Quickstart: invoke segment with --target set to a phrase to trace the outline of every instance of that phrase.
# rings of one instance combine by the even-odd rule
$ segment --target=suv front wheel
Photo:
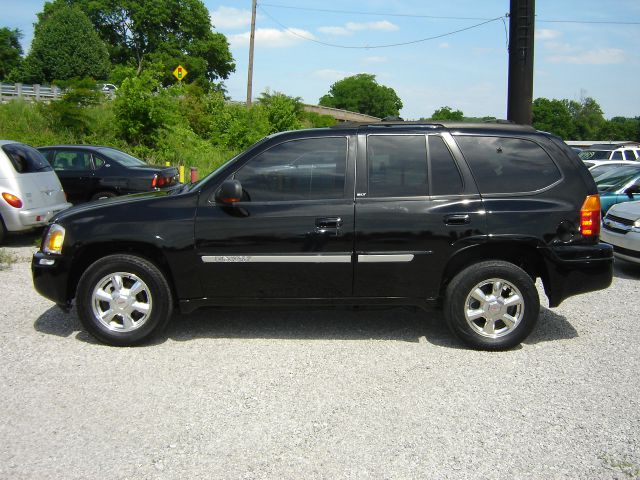
[[[163,330],[170,318],[173,308],[173,301],[170,288],[164,275],[154,264],[143,258],[133,255],[117,254],[107,256],[93,263],[84,273],[79,282],[77,294],[77,309],[81,322],[88,332],[105,343],[120,346],[127,346],[141,343]]]
[[[540,306],[538,292],[530,276],[523,270],[514,264],[498,260],[482,262],[472,265],[458,273],[449,284],[446,290],[444,311],[446,320],[450,328],[463,342],[474,348],[486,350],[503,350],[511,348],[521,343],[533,329],[538,318]]]

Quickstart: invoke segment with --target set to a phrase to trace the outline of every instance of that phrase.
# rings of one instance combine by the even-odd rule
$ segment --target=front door
[[[94,174],[91,159],[91,154],[87,152],[74,149],[67,150],[54,150],[49,156],[49,160],[58,176],[69,201],[73,203],[83,202],[88,200],[93,192],[94,180]]]
[[[205,295],[210,298],[276,298],[285,299],[346,297],[352,294],[352,271],[354,204],[353,195],[355,144],[349,136],[334,136],[296,139],[272,145],[253,156],[228,177],[240,181],[244,194],[241,201],[231,206],[215,203],[213,191],[201,198],[197,213],[195,232],[200,278]]]

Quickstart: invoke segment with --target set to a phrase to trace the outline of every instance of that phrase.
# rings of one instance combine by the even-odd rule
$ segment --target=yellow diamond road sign
[[[185,78],[188,73],[186,69],[180,65],[179,64],[173,72],[173,75],[179,80],[177,81],[181,81]]]

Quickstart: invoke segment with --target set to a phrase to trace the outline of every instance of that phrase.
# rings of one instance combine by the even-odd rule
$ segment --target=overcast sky
[[[483,22],[505,16],[509,8],[509,0],[303,0],[267,0],[259,3],[256,30],[256,46],[254,66],[254,96],[266,89],[300,97],[307,103],[317,103],[335,81],[358,72],[375,74],[379,83],[393,87],[403,101],[402,117],[412,119],[430,116],[435,109],[445,105],[461,110],[468,116],[493,116],[506,119],[507,57],[505,22],[500,19],[476,26]],[[640,116],[640,0],[537,0],[536,5],[536,29],[534,97],[579,99],[584,96],[596,98],[607,116]],[[251,0],[205,0],[215,29],[227,35],[238,68],[225,83],[233,100],[245,100],[246,90]],[[43,1],[25,0],[18,2],[0,1],[3,5],[0,25],[23,30],[25,51],[30,44],[36,13],[42,9]],[[460,32],[427,41],[416,41],[466,29]],[[379,48],[379,46],[415,41],[409,45]],[[369,48],[341,48],[317,42],[350,47]],[[615,22],[611,23],[574,23],[570,22]]]

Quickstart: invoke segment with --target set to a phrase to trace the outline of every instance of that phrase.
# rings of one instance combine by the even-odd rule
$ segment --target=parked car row
[[[64,145],[36,148],[18,142],[0,140],[0,239],[2,243],[6,232],[22,232],[46,225],[53,215],[73,204],[128,194],[171,189],[179,183],[178,170],[174,167],[159,167],[150,165],[122,151],[109,147],[82,145]]]

